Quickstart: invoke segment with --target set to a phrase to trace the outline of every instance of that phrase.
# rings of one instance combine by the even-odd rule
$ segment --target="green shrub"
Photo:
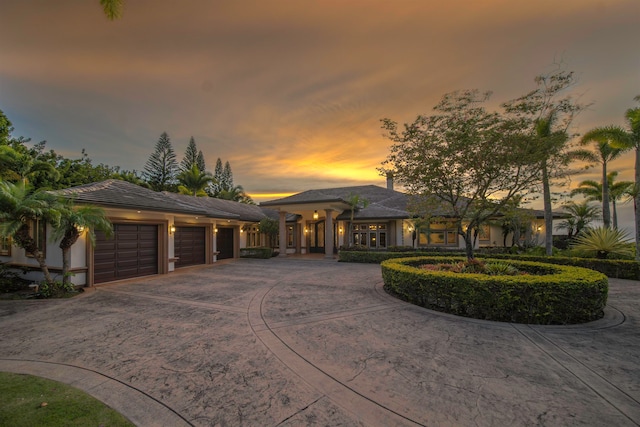
[[[423,264],[447,262],[444,257],[412,257],[386,260],[381,265],[385,288],[388,292],[416,305],[461,316],[498,321],[539,324],[568,324],[588,322],[602,317],[608,294],[608,279],[600,273],[583,268],[522,261],[510,261],[514,267],[530,274],[511,276],[462,273],[446,271],[432,271],[418,267]],[[448,258],[448,262],[463,262],[466,258]]]
[[[272,257],[274,252],[272,248],[264,247],[254,247],[250,248],[240,248],[240,258],[254,258],[267,259]]]
[[[633,260],[585,258],[581,257],[554,256],[552,257],[522,254],[506,254],[492,253],[490,257],[496,259],[505,259],[512,260],[541,262],[560,265],[573,266],[587,268],[600,272],[611,278],[615,278],[631,280],[640,280],[640,262]],[[370,251],[361,252],[339,251],[339,261],[344,262],[373,263],[380,263],[384,260],[403,257],[444,255],[445,251],[435,252],[428,252],[424,251],[416,252],[396,252]],[[457,251],[448,252],[455,255],[463,255],[463,252]],[[481,253],[477,253],[477,258],[485,258],[486,256]]]
[[[489,262],[485,264],[484,273],[490,275],[516,275],[521,273],[517,268],[510,264],[506,262],[502,262],[498,261],[499,262]]]

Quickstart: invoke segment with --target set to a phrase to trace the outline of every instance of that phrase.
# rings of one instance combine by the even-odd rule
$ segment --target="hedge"
[[[266,247],[253,247],[249,248],[240,248],[240,258],[256,258],[267,259],[273,257],[273,249]]]
[[[634,280],[640,280],[640,263],[633,260],[607,259],[567,257],[559,257],[555,256],[551,257],[511,254],[496,254],[486,255],[479,253],[475,255],[479,258],[486,258],[486,257],[519,261],[530,261],[587,268],[600,272],[611,278]],[[380,263],[385,260],[403,257],[434,256],[439,252],[410,252],[360,251],[339,251],[339,261],[346,262],[369,263]],[[455,254],[463,255],[463,251]]]
[[[411,303],[431,309],[457,315],[479,319],[530,324],[571,324],[588,322],[602,317],[608,294],[608,280],[606,276],[598,272],[584,268],[525,261],[510,261],[513,266],[530,274],[514,276],[495,276],[426,270],[417,267],[422,264],[464,261],[465,257],[433,257],[423,256],[385,260],[381,265],[385,290],[391,294]]]

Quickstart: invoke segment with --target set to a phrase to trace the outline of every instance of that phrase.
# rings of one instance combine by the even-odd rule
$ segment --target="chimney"
[[[387,172],[386,173],[386,177],[387,189],[389,190],[393,190],[394,188],[393,176],[393,172],[389,171]]]

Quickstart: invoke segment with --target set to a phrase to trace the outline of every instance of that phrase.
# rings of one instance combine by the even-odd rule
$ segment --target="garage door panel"
[[[136,277],[158,273],[158,225],[114,224],[114,232],[112,238],[108,239],[103,233],[96,232],[96,245],[94,251],[94,283],[101,283],[120,279]]]
[[[177,259],[176,263],[176,267],[182,267],[192,265],[206,264],[206,227],[192,227],[182,226],[176,228],[176,232],[174,236],[174,254]]]

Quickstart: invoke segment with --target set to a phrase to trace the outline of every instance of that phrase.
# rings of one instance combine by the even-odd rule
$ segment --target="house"
[[[464,242],[458,234],[454,221],[445,209],[434,207],[430,215],[440,220],[420,226],[418,221],[409,214],[409,195],[393,189],[393,180],[388,176],[386,188],[373,185],[310,190],[280,199],[261,203],[261,206],[277,210],[280,215],[280,240],[287,240],[286,253],[324,253],[326,257],[332,257],[340,246],[360,245],[375,250],[383,250],[393,246],[432,247],[464,249]],[[497,218],[495,224],[485,224],[479,234],[476,246],[509,246],[504,242],[511,242],[512,234],[505,236]],[[521,235],[521,239],[526,239],[537,244],[544,244],[544,211],[523,209],[520,211],[528,213],[530,224]],[[356,207],[353,211],[350,202],[356,196],[367,201],[366,206]],[[294,224],[287,222],[286,215],[294,214],[300,219]]]
[[[121,180],[107,180],[62,190],[58,193],[73,200],[78,204],[91,204],[103,208],[113,225],[114,235],[110,238],[97,231],[95,247],[89,244],[85,232],[71,249],[71,279],[74,284],[88,286],[129,278],[169,273],[180,267],[211,264],[223,259],[240,257],[240,248],[266,246],[266,237],[258,230],[258,223],[265,218],[279,219],[278,243],[280,255],[319,253],[332,258],[340,246],[361,245],[378,251],[394,246],[463,248],[464,244],[453,227],[453,221],[446,221],[446,213],[439,213],[445,220],[429,224],[427,229],[419,227],[408,211],[408,195],[394,190],[391,182],[387,182],[387,188],[371,185],[309,190],[284,198],[263,203],[259,206],[212,198],[189,196],[165,192],[156,192]],[[42,279],[37,262],[22,250],[4,242],[0,249],[0,261],[28,271],[27,278],[34,280]],[[54,275],[61,273],[62,255],[57,242],[50,241],[46,224],[39,224],[32,229],[40,237],[48,265]],[[499,225],[486,225],[476,246],[503,246],[503,233]],[[544,238],[542,211],[531,211],[533,227],[527,237],[535,239]],[[354,195],[366,200],[367,204],[352,210],[350,202]]]

